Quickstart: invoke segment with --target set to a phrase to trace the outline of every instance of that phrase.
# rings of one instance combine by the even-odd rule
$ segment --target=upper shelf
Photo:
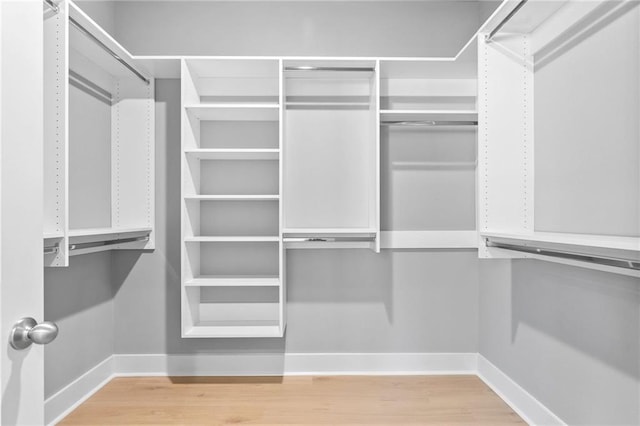
[[[187,112],[200,120],[215,121],[277,121],[279,118],[279,105],[276,103],[257,103],[239,104],[229,103],[215,104],[212,103],[208,104],[190,104],[184,106]]]
[[[77,6],[74,2],[70,0],[68,4],[69,28],[69,40],[71,48],[89,59],[114,77],[139,79],[142,84],[142,78],[148,81],[152,78],[142,61],[133,58],[131,54],[101,27]]]
[[[513,34],[528,34],[532,32],[568,2],[556,1],[520,0],[508,0],[503,3],[500,10],[486,23],[486,28],[488,32],[492,31],[496,28],[503,22],[504,24],[495,35],[497,41],[502,36]],[[507,16],[517,9],[519,9],[510,17]]]
[[[381,121],[478,121],[478,112],[474,110],[381,110],[380,113],[381,117]]]
[[[582,1],[578,0],[556,1],[534,0],[506,0],[493,15],[483,26],[480,31],[487,34],[490,41],[507,44],[514,36],[529,35],[532,55],[536,64],[553,53],[560,51],[563,47],[582,38],[601,25],[637,7],[637,1],[614,1],[604,0]]]

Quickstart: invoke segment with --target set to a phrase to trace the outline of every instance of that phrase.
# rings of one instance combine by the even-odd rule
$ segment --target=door
[[[33,345],[23,350],[12,349],[8,341],[13,324],[24,317],[32,317],[43,322],[43,193],[42,170],[43,118],[43,0],[0,0],[0,365],[2,397],[0,405],[0,425],[35,425],[44,423],[44,353],[42,345]]]

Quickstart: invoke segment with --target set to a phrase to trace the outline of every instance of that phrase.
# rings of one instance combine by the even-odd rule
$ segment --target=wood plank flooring
[[[60,425],[105,425],[109,424],[130,425],[220,425],[243,424],[276,425],[521,425],[526,423],[476,376],[313,376],[293,377],[139,377],[115,378],[63,420]]]

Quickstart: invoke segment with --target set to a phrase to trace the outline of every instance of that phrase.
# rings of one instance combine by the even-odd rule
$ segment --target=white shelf
[[[249,201],[272,200],[277,200],[281,199],[279,195],[191,195],[183,197],[187,200],[212,201]]]
[[[279,160],[280,149],[191,149],[185,151],[185,154],[201,160]]]
[[[525,233],[496,232],[481,232],[481,237],[489,237],[507,240],[512,240],[542,243],[553,245],[564,245],[577,246],[586,248],[612,250],[618,250],[632,252],[640,252],[640,237],[628,237],[584,234],[552,233],[543,232]]]
[[[477,167],[477,161],[462,162],[430,161],[394,161],[390,163],[393,169],[410,169],[414,170],[418,169],[429,170],[475,170]]]
[[[361,108],[366,109],[371,107],[371,103],[367,102],[337,102],[339,101],[331,102],[300,102],[290,101],[286,103],[287,107],[309,108],[313,109],[317,107],[318,108]]]
[[[477,110],[380,110],[381,121],[478,121],[478,114]]]
[[[278,287],[280,284],[280,279],[276,276],[234,276],[230,275],[224,276],[207,275],[203,276],[199,276],[185,282],[185,286],[206,287]]]
[[[365,234],[372,234],[376,233],[376,228],[286,228],[282,230],[284,234],[316,235],[326,235]]]
[[[119,236],[127,234],[148,233],[152,232],[152,228],[148,227],[142,227],[138,228],[93,228],[81,229],[69,230],[68,234],[70,238],[89,237],[106,235],[113,236],[117,235]]]
[[[184,107],[187,112],[200,120],[213,121],[278,121],[279,117],[279,104],[273,103],[254,103],[242,104],[226,103],[222,104],[214,103],[208,104],[195,104],[185,105]]]
[[[277,320],[271,321],[256,321],[250,320],[248,321],[204,321],[193,327],[185,331],[183,337],[197,337],[204,338],[208,337],[247,338],[258,337],[267,338],[271,337],[273,338],[282,337],[283,333],[279,325]]]
[[[43,239],[47,240],[50,239],[57,239],[64,238],[64,233],[62,232],[54,232],[50,233],[44,233],[43,235]]]
[[[199,236],[195,237],[186,237],[184,241],[187,242],[279,242],[280,238],[277,236],[217,236],[213,237],[205,236]]]

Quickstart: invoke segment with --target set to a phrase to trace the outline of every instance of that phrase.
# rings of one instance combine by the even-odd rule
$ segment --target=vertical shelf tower
[[[286,326],[284,260],[280,195],[281,189],[282,65],[278,59],[183,59],[181,64],[182,102],[182,337],[282,337]]]
[[[44,224],[43,229],[44,265],[48,267],[69,267],[69,257],[106,250],[150,250],[155,248],[155,121],[154,80],[148,70],[72,1],[56,1],[56,10],[47,7],[44,16],[44,139],[43,146]]]

